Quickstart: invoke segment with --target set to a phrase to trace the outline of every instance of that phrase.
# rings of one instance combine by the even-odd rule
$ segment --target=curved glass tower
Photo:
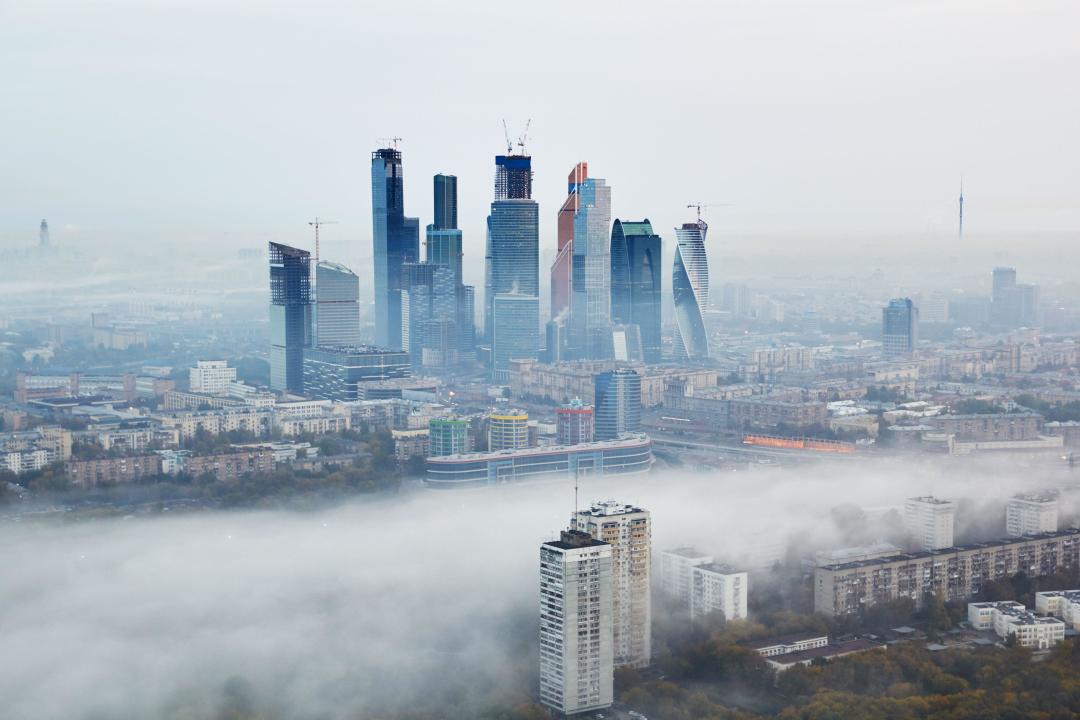
[[[684,223],[681,228],[676,228],[677,245],[673,265],[672,289],[676,322],[675,353],[681,358],[695,360],[706,359],[709,355],[708,340],[703,321],[703,312],[708,302],[709,283],[707,258],[704,243],[708,225],[699,218],[696,223]]]

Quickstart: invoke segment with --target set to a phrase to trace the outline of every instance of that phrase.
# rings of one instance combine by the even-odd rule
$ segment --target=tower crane
[[[709,203],[698,202],[692,203],[686,205],[687,208],[696,208],[697,218],[700,221],[703,208],[722,207],[727,207],[731,205],[728,203]]]
[[[532,118],[528,119],[523,132],[518,137],[516,144],[512,141],[506,120],[503,118],[504,136],[506,141],[507,155],[514,155],[513,148],[515,144],[520,148],[520,155],[526,155],[526,144],[528,132]]]
[[[380,138],[377,138],[377,142],[384,147],[392,147],[396,150],[399,142],[400,142],[404,139],[400,137],[384,137]]]
[[[307,223],[315,229],[315,253],[316,269],[317,269],[320,257],[319,230],[322,225],[331,224],[339,224],[338,221],[333,221],[321,220],[316,216],[315,220]]]

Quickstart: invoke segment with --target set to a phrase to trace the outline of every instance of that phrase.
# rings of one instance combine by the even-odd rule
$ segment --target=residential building
[[[236,369],[229,367],[227,361],[221,360],[199,360],[194,368],[189,368],[189,390],[194,393],[222,394],[227,392],[231,383],[236,381]]]
[[[883,352],[886,357],[910,357],[914,354],[918,340],[919,311],[910,298],[892,299],[882,311],[883,323]]]
[[[442,456],[466,453],[471,451],[471,446],[468,421],[463,419],[449,418],[434,418],[429,421],[428,431],[429,439],[429,456]]]
[[[676,357],[691,360],[701,360],[709,358],[709,344],[703,318],[704,310],[708,307],[709,277],[705,242],[708,226],[700,217],[695,223],[686,223],[675,229],[677,244],[673,265],[672,289],[676,324],[675,351]]]
[[[712,613],[721,612],[726,620],[743,619],[747,616],[748,574],[744,571],[740,572],[727,564],[706,563],[691,567],[690,615],[692,619],[704,617]]]
[[[568,404],[556,410],[556,436],[558,445],[574,445],[594,441],[594,425],[593,408],[584,404],[581,400],[576,398]]]
[[[1045,615],[1051,615],[1062,619],[1067,626],[1075,630],[1080,630],[1080,590],[1065,590],[1037,592],[1035,596],[1036,602],[1036,612]]]
[[[569,313],[571,298],[571,270],[573,250],[574,221],[579,205],[578,187],[588,178],[588,165],[584,161],[576,164],[568,176],[568,195],[559,211],[557,221],[557,253],[551,268],[550,316],[553,322],[562,324],[565,328],[565,320]],[[549,337],[548,353],[554,360],[562,359],[566,337],[560,334],[558,338],[560,341],[553,345]]]
[[[492,413],[488,419],[488,447],[490,451],[521,449],[529,447],[528,438],[528,414],[523,410],[510,410]]]
[[[613,620],[612,549],[609,544],[591,537],[585,533],[571,530],[561,532],[560,539],[542,543],[540,550],[540,700],[544,705],[565,716],[607,708],[613,703],[613,673],[614,669]]]
[[[686,608],[690,606],[692,587],[692,568],[714,562],[712,556],[703,554],[691,547],[683,547],[660,552],[660,581],[661,589],[667,596],[677,600]]]
[[[24,450],[0,451],[0,468],[5,469],[16,475],[41,469],[50,463],[49,454],[43,449],[26,449]]]
[[[271,242],[269,246],[270,286],[270,388],[299,394],[303,392],[303,349],[311,344],[310,252],[277,243]]]
[[[968,603],[968,620],[973,628],[982,630],[991,629],[1003,640],[1009,640],[1011,635],[1018,646],[1035,649],[1047,649],[1064,640],[1065,632],[1065,623],[1056,618],[1039,616],[1032,613],[1021,603],[1008,601]]]
[[[349,268],[337,263],[320,261],[316,267],[314,318],[314,335],[313,346],[336,346],[359,345],[362,339],[360,333],[360,307],[359,303],[360,281],[358,276]]]
[[[65,465],[66,474],[73,486],[85,489],[92,488],[102,485],[112,485],[129,483],[162,474],[161,459],[157,454],[126,456],[88,460],[71,460]]]
[[[403,280],[402,265],[419,260],[419,219],[404,216],[404,178],[401,152],[394,147],[373,151],[371,169],[374,272],[374,290],[376,346],[393,350],[403,350],[402,296]]]
[[[1043,426],[1043,416],[1036,413],[1009,413],[993,414],[976,414],[940,415],[921,419],[922,423],[932,426],[938,432],[954,435],[957,442],[985,442],[1038,440]]]
[[[574,217],[574,236],[571,266],[570,316],[567,353],[569,357],[583,359],[604,359],[610,356],[609,342],[611,319],[611,262],[609,233],[611,209],[611,189],[603,179],[588,177],[577,188],[577,211]]]
[[[492,377],[495,382],[506,382],[509,378],[511,360],[522,359],[536,359],[539,354],[539,299],[536,295],[513,294],[499,294],[494,297],[492,307],[499,320],[493,326],[490,337],[492,357]]]
[[[404,462],[413,457],[423,457],[430,454],[429,431],[426,427],[419,429],[392,429],[391,433],[394,445],[395,457],[398,462]]]
[[[608,440],[617,438],[624,434],[638,432],[641,424],[641,377],[632,368],[619,368],[596,375],[594,400],[595,416],[595,437],[599,440]]]
[[[650,587],[651,555],[651,524],[649,511],[610,500],[593,504],[590,508],[576,512],[571,524],[571,529],[586,533],[593,538],[611,545],[612,561],[612,615],[614,662],[617,667],[625,666],[637,668],[647,667],[651,657],[651,610]]]
[[[219,482],[234,482],[247,475],[272,473],[274,466],[274,454],[272,450],[249,449],[208,455],[192,455],[186,458],[184,468],[186,472],[196,478],[205,475],[212,475]]]
[[[409,353],[399,350],[390,350],[360,345],[348,346],[326,346],[306,349],[303,354],[303,363],[305,396],[319,400],[351,401],[361,399],[363,384],[410,377]]]
[[[515,359],[510,362],[509,379],[512,394],[516,397],[528,397],[546,400],[556,403],[566,403],[575,398],[593,398],[595,394],[595,380],[599,373],[625,367],[634,369],[641,377],[641,402],[644,409],[666,404],[665,394],[669,385],[679,382],[696,392],[715,386],[721,374],[717,369],[694,367],[661,367],[636,363],[622,363],[614,361],[571,361],[552,364],[531,360]],[[822,403],[822,412],[824,417],[825,407]]]
[[[954,542],[955,504],[949,501],[939,499],[932,496],[905,499],[903,520],[905,531],[911,538],[916,548],[923,550],[935,550],[952,547]]]
[[[1058,495],[1052,492],[1018,494],[1009,499],[1006,508],[1006,531],[1009,536],[1020,536],[1037,534],[1047,532],[1054,532],[1058,530]]]
[[[645,362],[654,363],[661,361],[661,290],[662,240],[654,232],[648,219],[638,222],[623,221],[616,219],[611,231],[610,249],[611,267],[611,309],[612,323],[637,326]]]

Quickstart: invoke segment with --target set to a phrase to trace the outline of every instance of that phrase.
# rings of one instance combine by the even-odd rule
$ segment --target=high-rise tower
[[[46,248],[50,246],[50,235],[48,223],[45,219],[42,219],[39,228],[39,248]]]
[[[434,222],[426,227],[426,260],[428,264],[446,266],[451,273],[455,297],[453,304],[453,327],[449,329],[452,334],[457,356],[464,352],[471,354],[474,349],[473,287],[463,285],[463,249],[462,232],[457,226],[457,178],[452,175],[436,174],[434,178]]]
[[[361,345],[360,326],[359,291],[359,277],[345,266],[333,262],[320,261],[316,267],[316,295],[314,307],[314,345],[334,346]]]
[[[958,235],[958,239],[962,240],[963,230],[963,207],[964,203],[963,188],[963,180],[961,177],[959,201],[959,212]]]
[[[610,258],[610,241],[611,189],[603,179],[589,177],[577,189],[578,206],[573,225],[573,249],[571,257],[571,273],[569,353],[572,358],[601,359],[609,356],[611,319]]]
[[[683,224],[680,228],[676,228],[677,245],[673,265],[672,291],[676,323],[675,352],[681,359],[702,360],[709,357],[708,339],[704,324],[703,313],[708,304],[709,278],[705,241],[708,225],[699,218],[696,222]]]
[[[271,304],[269,309],[270,323],[270,385],[273,390],[301,393],[303,389],[303,349],[311,343],[311,299],[310,252],[278,243],[269,242],[269,271]]]
[[[918,309],[909,298],[897,298],[890,301],[888,305],[883,309],[883,354],[887,357],[909,357],[914,353],[918,340]]]
[[[588,176],[588,163],[583,161],[576,164],[568,177],[568,195],[559,211],[557,221],[557,254],[551,268],[551,320],[565,325],[565,315],[570,308],[571,259],[573,248],[574,218],[578,209],[578,189]],[[550,355],[553,348],[548,347]]]
[[[391,349],[403,349],[401,294],[403,289],[402,264],[419,260],[419,219],[404,217],[402,153],[395,148],[382,148],[373,152],[371,169],[374,266],[374,291],[376,330],[376,345]]]
[[[632,369],[624,367],[600,373],[595,376],[594,395],[595,439],[600,440],[613,440],[624,434],[640,431],[641,413],[641,376]]]
[[[662,242],[660,237],[654,233],[648,219],[638,222],[626,222],[616,219],[611,232],[611,311],[613,324],[636,325],[639,329],[645,362],[657,362],[661,361],[661,276]]]

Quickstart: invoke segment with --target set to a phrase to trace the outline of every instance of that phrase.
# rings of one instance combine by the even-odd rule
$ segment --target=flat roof
[[[818,658],[828,658],[871,649],[884,648],[883,644],[863,638],[858,638],[847,642],[830,644],[823,646],[766,658],[767,662],[787,665],[804,662]]]
[[[747,641],[742,644],[746,647],[753,649],[759,649],[781,645],[786,645],[809,640],[829,637],[827,632],[805,632],[777,636],[753,641]]]

